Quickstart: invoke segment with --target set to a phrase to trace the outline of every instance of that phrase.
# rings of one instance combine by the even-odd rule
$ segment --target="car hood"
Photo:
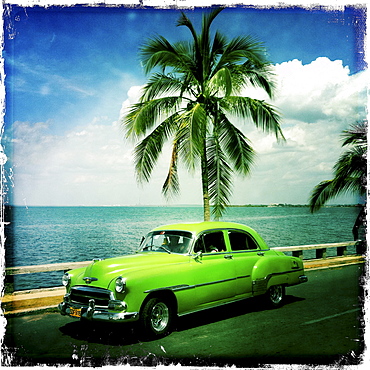
[[[164,265],[173,265],[179,263],[185,263],[189,262],[189,256],[176,254],[169,254],[165,252],[146,252],[95,261],[90,264],[86,268],[77,278],[74,284],[85,285],[86,281],[84,278],[92,278],[87,284],[91,286],[103,287],[107,288],[112,280],[119,276],[126,277],[134,271],[163,268]]]

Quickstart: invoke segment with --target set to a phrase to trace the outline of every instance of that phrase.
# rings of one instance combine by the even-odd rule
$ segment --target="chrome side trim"
[[[299,271],[304,271],[304,268],[300,268],[302,269],[298,269],[280,272],[275,272],[271,274],[267,275],[268,276],[274,276],[279,275],[290,274],[295,273]]]
[[[183,284],[185,285],[179,285],[163,287],[159,288],[151,289],[144,291],[144,293],[149,293],[164,290],[180,291],[183,290],[193,289],[196,287],[193,285],[187,285]]]
[[[253,296],[251,294],[250,296],[246,296],[241,298],[237,298],[230,301],[224,302],[221,303],[217,302],[211,305],[204,307],[199,308],[194,310],[188,311],[187,312],[178,314],[179,317],[191,314],[202,311],[217,307],[224,306],[233,303],[246,300],[247,299]]]
[[[191,289],[195,289],[195,288],[207,286],[222,283],[240,279],[247,278],[251,277],[251,275],[247,275],[243,276],[240,276],[233,278],[226,279],[215,281],[200,284],[192,285],[185,285],[187,284],[182,285],[168,286],[159,288],[151,289],[144,291],[144,293],[149,293],[164,290],[171,290],[174,292],[176,292]]]
[[[248,250],[244,250],[236,251],[232,250],[231,253],[234,254],[241,254],[250,253],[263,252],[267,252],[271,250],[269,249],[252,249]]]
[[[269,278],[265,277],[265,278],[254,280],[252,283],[252,290],[253,294],[264,293],[267,291],[267,286]]]
[[[248,278],[252,276],[250,275],[245,275],[243,276],[239,276],[235,279],[239,279]]]
[[[221,280],[215,281],[199,284],[195,285],[195,288],[206,286],[222,283],[235,280],[237,279],[236,277],[234,278],[225,279]]]
[[[263,292],[267,290],[268,281],[274,276],[284,275],[286,274],[295,273],[299,271],[304,271],[304,267],[303,269],[288,271],[280,272],[276,273],[272,273],[263,278],[259,279],[253,280],[252,285],[252,289],[253,293]],[[305,282],[309,281],[308,280],[307,276],[303,275],[302,275],[298,277],[299,281],[299,282],[291,284],[289,285],[296,285]]]

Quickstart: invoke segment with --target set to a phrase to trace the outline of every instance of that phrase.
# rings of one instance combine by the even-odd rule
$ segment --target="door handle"
[[[223,258],[228,259],[233,259],[233,256],[228,254],[227,254],[223,256],[225,257]]]
[[[257,255],[260,256],[264,256],[264,252],[258,252]]]

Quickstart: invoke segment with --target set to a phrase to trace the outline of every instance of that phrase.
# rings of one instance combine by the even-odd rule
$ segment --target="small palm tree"
[[[309,202],[311,213],[319,210],[326,202],[342,193],[350,192],[362,196],[366,195],[366,172],[367,164],[366,155],[367,151],[366,128],[366,121],[351,125],[350,130],[344,130],[342,135],[343,137],[343,142],[342,146],[349,146],[349,149],[344,152],[333,167],[334,175],[333,179],[320,182],[313,190]],[[353,230],[354,239],[357,240],[358,236],[358,230],[366,213],[363,206],[356,220]]]
[[[139,102],[131,106],[123,121],[128,136],[137,139],[150,133],[135,146],[135,165],[138,182],[149,181],[152,170],[166,141],[172,140],[172,152],[168,174],[162,190],[166,197],[179,193],[178,164],[181,158],[190,171],[200,164],[203,195],[204,219],[210,221],[210,200],[213,204],[213,214],[217,220],[223,213],[231,195],[232,176],[233,172],[244,175],[249,174],[254,152],[248,139],[230,120],[238,117],[246,121],[250,121],[265,131],[274,133],[276,137],[284,139],[279,122],[279,115],[273,106],[264,101],[240,95],[243,88],[249,86],[261,88],[272,98],[274,87],[270,65],[265,58],[265,52],[261,44],[249,36],[240,36],[229,41],[218,31],[211,38],[210,27],[212,22],[223,8],[218,8],[203,16],[201,33],[198,35],[189,19],[182,13],[176,26],[185,26],[191,31],[192,42],[183,41],[172,44],[161,35],[153,38],[141,47],[141,61],[147,73],[154,71],[142,91],[142,95]]]

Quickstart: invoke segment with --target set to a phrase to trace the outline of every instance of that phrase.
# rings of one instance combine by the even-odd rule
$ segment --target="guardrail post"
[[[343,246],[341,247],[337,247],[337,256],[347,256],[347,246]]]
[[[356,254],[361,255],[365,254],[366,250],[366,241],[358,240],[355,245],[356,247]]]
[[[292,255],[293,257],[297,257],[301,259],[303,259],[303,250],[300,250],[296,251],[292,251]]]
[[[327,250],[326,248],[322,248],[320,249],[316,249],[316,259],[323,259],[327,258]]]

